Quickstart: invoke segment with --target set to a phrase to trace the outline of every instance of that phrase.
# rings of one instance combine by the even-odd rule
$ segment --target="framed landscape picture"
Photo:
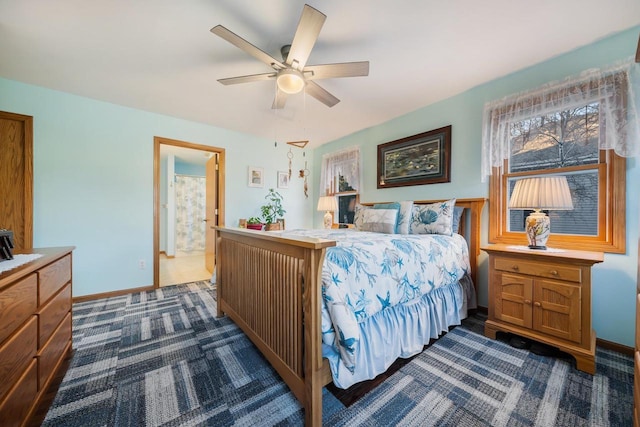
[[[441,128],[378,145],[377,158],[378,162],[377,177],[377,188],[382,188],[450,182],[451,140],[451,125]]]

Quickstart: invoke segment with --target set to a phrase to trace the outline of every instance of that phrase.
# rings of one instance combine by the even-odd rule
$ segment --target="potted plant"
[[[250,217],[247,221],[247,228],[249,229],[258,230],[262,230],[263,226],[261,219],[258,217]]]
[[[265,223],[265,230],[280,230],[280,225],[278,219],[282,217],[286,212],[282,206],[283,197],[280,193],[271,188],[265,198],[268,202],[261,207],[261,213]]]

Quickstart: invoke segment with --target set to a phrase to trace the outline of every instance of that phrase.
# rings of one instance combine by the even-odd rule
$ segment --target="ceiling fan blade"
[[[299,70],[303,69],[307,61],[312,49],[315,44],[321,29],[326,19],[326,15],[308,5],[305,5],[292,42],[290,50],[285,62],[289,65],[292,65]]]
[[[241,76],[229,78],[218,79],[218,83],[219,82],[225,85],[229,85],[259,81],[271,80],[276,77],[276,73],[263,73],[265,74],[260,74]]]
[[[217,25],[210,30],[213,34],[217,35],[232,44],[264,63],[274,68],[285,68],[285,65],[271,56],[221,25]]]
[[[312,81],[307,81],[305,89],[306,93],[311,96],[315,98],[329,107],[332,107],[341,101],[316,83]]]
[[[278,89],[275,96],[272,106],[272,109],[281,109],[285,106],[287,98],[287,93],[283,92],[282,90]]]
[[[369,72],[369,61],[364,61],[360,62],[341,63],[306,66],[304,69],[304,75],[307,80],[311,80],[331,78],[349,77],[364,76],[368,76]],[[307,74],[310,70],[311,73]]]

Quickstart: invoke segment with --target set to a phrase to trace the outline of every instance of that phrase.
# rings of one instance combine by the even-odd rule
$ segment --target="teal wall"
[[[279,144],[275,148],[273,141],[210,126],[137,110],[0,78],[0,110],[34,116],[34,247],[76,245],[73,262],[74,297],[151,285],[153,281],[153,152],[154,135],[226,149],[226,187],[225,224],[235,226],[239,218],[257,215],[269,187],[276,187],[277,171],[288,169],[287,144]],[[312,201],[304,198],[301,180],[292,180],[289,188],[283,190],[287,227],[310,227],[312,215]],[[246,185],[249,165],[265,168],[265,188],[251,188]],[[303,168],[303,161],[294,159],[294,169]],[[147,267],[141,271],[137,262],[144,259]],[[306,159],[313,160],[313,153],[308,150]]]
[[[354,146],[361,146],[364,170],[361,201],[368,202],[449,198],[488,197],[488,183],[482,183],[480,169],[482,110],[486,102],[580,73],[586,69],[605,66],[629,58],[635,53],[640,27],[636,27],[537,65],[474,88],[458,95],[430,105],[380,125],[353,134],[320,147],[315,152],[313,170],[319,171],[323,154]],[[633,347],[635,320],[635,297],[637,266],[637,250],[639,219],[640,167],[636,158],[627,160],[627,200],[626,207],[627,253],[623,255],[605,254],[605,262],[593,268],[593,325],[599,338]],[[441,127],[452,124],[451,183],[384,189],[376,189],[377,157],[377,145],[383,143]],[[479,304],[487,307],[487,257],[483,254],[479,268]],[[486,207],[483,216],[482,242],[487,243],[488,211]],[[319,175],[315,173],[312,187],[316,199],[319,192]],[[314,224],[319,227],[322,222],[322,213],[314,213]],[[473,64],[469,64],[469,73],[473,73]],[[640,87],[635,93],[640,95]]]

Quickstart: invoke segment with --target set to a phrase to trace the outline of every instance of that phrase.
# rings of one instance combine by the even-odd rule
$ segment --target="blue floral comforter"
[[[323,295],[322,320],[323,342],[334,347],[339,353],[343,363],[352,373],[355,368],[355,357],[360,341],[360,331],[358,324],[379,312],[395,305],[413,301],[434,290],[458,281],[470,270],[467,243],[461,235],[446,236],[430,234],[410,235],[385,234],[344,229],[333,230],[294,230],[282,232],[282,236],[303,236],[335,240],[338,245],[327,249],[322,274],[322,291]]]

